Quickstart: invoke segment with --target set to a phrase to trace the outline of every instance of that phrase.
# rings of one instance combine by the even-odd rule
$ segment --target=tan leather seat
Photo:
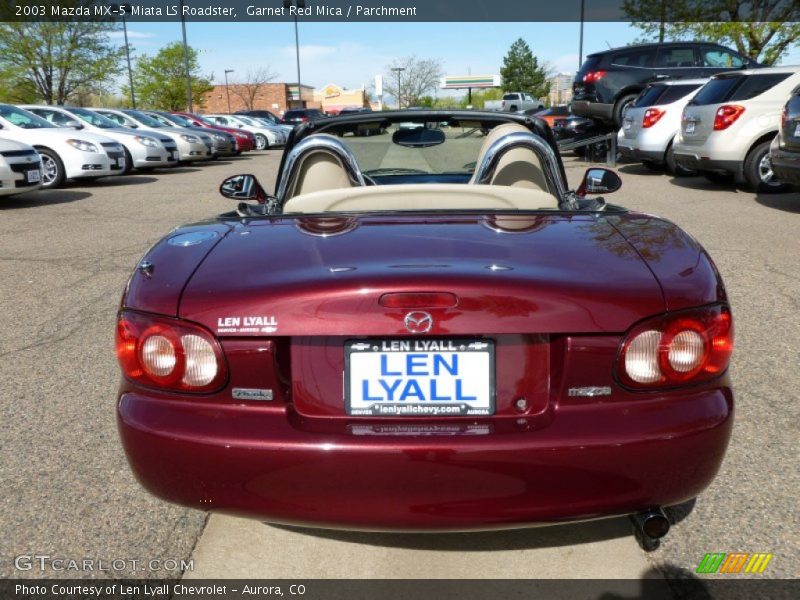
[[[330,152],[320,149],[311,151],[302,160],[294,180],[288,189],[286,198],[328,190],[347,188],[353,187],[353,183],[347,173],[339,158]],[[336,138],[327,134],[316,134],[315,137],[327,137]]]
[[[520,187],[549,191],[540,159],[533,151],[527,148],[513,148],[504,152],[500,158],[489,185]],[[529,129],[517,123],[506,123],[495,127],[488,133],[479,153],[476,163],[476,170],[485,156],[489,148],[498,140],[504,136],[516,132],[531,133]],[[475,185],[475,174],[470,182]]]
[[[551,209],[558,209],[558,199],[551,194],[542,190],[506,186],[450,184],[408,184],[404,185],[387,185],[325,190],[291,198],[284,204],[283,212],[313,214],[332,212],[356,212],[434,210],[498,210],[505,211]]]

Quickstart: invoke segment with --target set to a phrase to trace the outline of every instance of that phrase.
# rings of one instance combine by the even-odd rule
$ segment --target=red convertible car
[[[670,528],[664,508],[692,500],[712,482],[723,460],[733,424],[733,396],[727,371],[733,343],[731,314],[721,276],[702,247],[673,223],[607,203],[597,195],[614,192],[621,183],[614,171],[591,167],[576,191],[570,191],[552,134],[545,123],[521,114],[418,110],[359,114],[313,121],[299,127],[285,149],[275,193],[267,193],[252,174],[233,177],[221,184],[222,195],[240,201],[235,211],[172,231],[146,254],[128,282],[118,319],[116,349],[123,376],[118,398],[118,425],[129,463],[141,483],[158,497],[188,506],[285,523],[370,530],[474,530],[631,515],[645,539],[656,540]],[[340,138],[340,132],[378,124],[387,135]]]

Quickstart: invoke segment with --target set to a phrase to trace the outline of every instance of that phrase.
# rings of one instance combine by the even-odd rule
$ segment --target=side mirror
[[[620,189],[622,185],[622,181],[618,174],[610,169],[602,168],[590,168],[586,172],[582,181],[576,193],[582,198],[588,194],[607,194],[612,193]]]
[[[70,120],[65,122],[62,126],[63,127],[68,128],[72,128],[78,130],[80,130],[84,128],[84,124],[76,120]]]
[[[224,180],[218,190],[223,197],[235,200],[255,200],[262,204],[267,200],[268,196],[254,175],[250,174],[243,174],[230,177]]]

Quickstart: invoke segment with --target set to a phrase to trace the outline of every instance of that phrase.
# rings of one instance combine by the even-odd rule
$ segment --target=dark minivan
[[[294,109],[286,111],[280,124],[296,125],[325,117],[325,116],[319,109]]]
[[[624,110],[650,82],[670,78],[705,78],[721,72],[747,68],[755,68],[762,65],[721,45],[702,42],[672,42],[657,44],[643,44],[617,48],[588,55],[577,74],[573,84],[572,112],[576,115],[601,119],[620,127]]]

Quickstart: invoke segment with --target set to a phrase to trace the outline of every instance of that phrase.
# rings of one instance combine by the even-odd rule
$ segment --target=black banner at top
[[[796,0],[622,0],[316,0],[24,0],[1,0],[0,21],[88,21],[109,20],[150,21],[239,22],[313,21],[344,22],[569,22],[585,21],[590,22],[721,22],[734,21],[789,22],[800,21],[800,9]]]

